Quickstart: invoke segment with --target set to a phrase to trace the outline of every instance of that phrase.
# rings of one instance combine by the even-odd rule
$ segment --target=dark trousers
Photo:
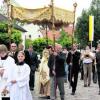
[[[95,70],[95,65],[92,66],[92,70],[93,76],[92,75],[93,83],[97,83],[97,72]]]
[[[34,88],[35,76],[35,71],[34,73],[30,73],[30,78],[29,85],[31,89],[35,89]]]
[[[99,90],[100,88],[100,72],[96,72],[98,73],[98,80]]]
[[[81,78],[79,79],[83,80],[84,79],[84,75],[83,66],[83,61],[81,60],[80,64],[80,68]]]
[[[72,92],[75,92],[76,90],[78,78],[78,70],[76,69],[77,70],[70,68],[69,75],[68,74],[68,79],[70,83],[70,84],[72,87]],[[72,79],[73,79],[73,80],[72,81]]]
[[[85,79],[84,78],[84,74],[83,67],[82,65],[81,72],[81,80]]]

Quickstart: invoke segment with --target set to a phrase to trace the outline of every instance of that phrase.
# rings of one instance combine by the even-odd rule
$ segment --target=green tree
[[[89,29],[89,15],[93,15],[94,17],[94,37],[93,46],[96,46],[97,41],[100,39],[100,34],[99,36],[100,32],[100,27],[99,29],[100,25],[100,0],[93,0],[91,4],[89,9],[86,11],[87,10],[83,10],[81,17],[79,17],[76,25],[76,37],[77,37],[79,42],[80,42],[82,46],[84,46],[88,44],[89,44],[89,38],[88,40],[89,35],[88,37]]]
[[[47,45],[46,40],[45,38],[40,38],[33,40],[33,43],[32,44],[34,48],[34,50],[38,52],[38,53],[42,53],[43,50],[46,46]],[[48,44],[52,45],[54,43],[50,40],[48,40]]]
[[[76,26],[76,30],[75,34],[76,32],[75,36],[77,37],[79,43],[83,46],[86,44],[88,44],[88,33],[89,27],[88,29],[89,24],[87,23],[89,23],[88,18],[89,20],[88,15],[89,15],[87,11],[83,10],[82,15],[82,16],[78,18]]]
[[[15,42],[17,45],[22,42],[22,36],[21,32],[15,29],[13,29],[11,37],[11,41]]]
[[[66,33],[62,28],[62,32],[61,30],[60,35],[61,35],[60,38],[56,41],[64,47],[68,47],[71,46],[72,42],[72,39],[69,35],[68,37],[68,33]]]
[[[32,45],[32,40],[30,39],[26,39],[25,42],[25,48],[28,49],[29,45]]]
[[[93,0],[91,4],[91,6],[89,12],[90,15],[94,15],[94,39],[93,43],[96,47],[97,42],[100,38],[100,0]]]
[[[21,41],[22,43],[21,32],[15,29],[12,29],[12,31],[11,38],[9,36],[7,32],[8,26],[6,22],[0,22],[0,43],[3,43],[7,45],[9,44],[10,40],[11,39],[11,42],[16,42],[14,43],[19,44]]]

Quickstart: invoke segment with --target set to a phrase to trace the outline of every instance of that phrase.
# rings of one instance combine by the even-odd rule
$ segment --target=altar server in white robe
[[[18,57],[18,63],[12,68],[14,68],[9,78],[9,84],[8,85],[10,93],[10,100],[32,100],[32,96],[29,88],[29,82],[30,68],[24,61],[25,57],[25,55],[23,51],[19,51],[18,54],[17,59]]]
[[[15,65],[14,59],[12,57],[8,56],[8,51],[6,46],[2,44],[0,46],[0,97],[1,95],[1,94],[4,88],[9,80],[8,81],[8,77],[10,77],[10,74],[14,65]],[[8,94],[7,93],[7,95],[8,95]]]

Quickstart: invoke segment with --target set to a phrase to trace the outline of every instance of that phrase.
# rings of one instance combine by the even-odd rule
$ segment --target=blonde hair
[[[48,59],[49,55],[49,50],[48,49],[44,49],[42,55],[44,57],[48,56],[47,57]],[[44,54],[47,53],[47,55]]]
[[[8,49],[7,49],[6,45],[2,44],[0,46],[0,53],[3,52],[4,52],[8,53]]]

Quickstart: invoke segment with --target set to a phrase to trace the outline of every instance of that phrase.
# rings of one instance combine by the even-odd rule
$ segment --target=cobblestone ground
[[[83,81],[79,79],[78,82],[77,90],[75,95],[74,96],[70,95],[71,91],[71,89],[69,89],[69,84],[67,83],[65,83],[65,100],[100,100],[100,95],[98,95],[98,86],[99,85],[95,84],[92,83],[90,87],[84,87],[83,85]],[[37,93],[38,90],[36,89],[32,92],[33,98],[33,100],[43,100],[43,99],[39,98],[39,95]],[[57,89],[57,100],[60,100],[59,92]],[[38,78],[36,78],[36,81],[38,81]],[[44,100],[48,100],[49,99],[45,99]]]

